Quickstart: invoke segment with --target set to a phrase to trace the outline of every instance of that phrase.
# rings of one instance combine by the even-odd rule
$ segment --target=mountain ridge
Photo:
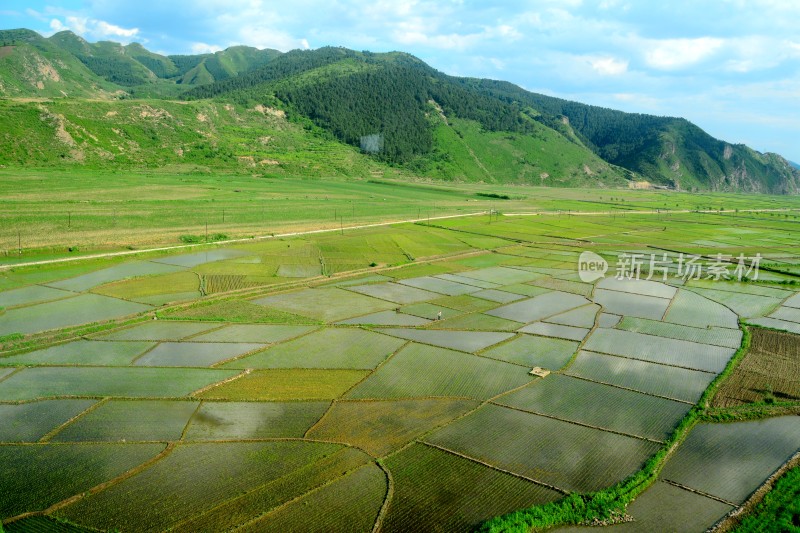
[[[159,107],[158,99],[213,100],[242,109],[272,108],[306,132],[308,143],[321,136],[361,149],[363,156],[411,175],[448,180],[504,182],[565,186],[621,186],[644,182],[684,190],[722,190],[792,194],[800,191],[800,170],[777,154],[762,154],[743,145],[730,144],[714,138],[686,119],[627,113],[529,92],[509,82],[449,76],[404,52],[375,53],[336,47],[282,52],[238,46],[211,54],[165,56],[151,52],[139,43],[124,45],[107,41],[91,43],[71,32],[60,32],[46,38],[30,30],[0,30],[0,97],[97,98],[107,100],[155,98],[150,107]],[[116,142],[94,142],[91,135],[72,135],[88,143],[85,152],[105,150]],[[74,117],[65,116],[67,130],[81,127],[80,106],[71,106]],[[113,131],[99,124],[125,113],[93,118],[99,131]],[[119,154],[104,161],[115,165],[125,158]],[[172,152],[185,154],[187,146],[174,146]],[[59,136],[59,126],[53,125],[52,135]],[[206,120],[205,127],[212,127],[215,120]],[[245,151],[236,157],[249,157]]]

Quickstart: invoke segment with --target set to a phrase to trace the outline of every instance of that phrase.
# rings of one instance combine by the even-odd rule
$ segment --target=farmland
[[[625,509],[642,525],[672,517],[675,529],[702,530],[742,503],[799,448],[795,417],[783,416],[798,411],[796,328],[800,321],[795,265],[800,261],[795,212],[745,211],[745,205],[768,201],[729,195],[685,196],[663,191],[596,192],[497,186],[512,198],[501,206],[510,213],[437,219],[432,215],[456,214],[490,207],[485,185],[456,186],[233,176],[227,182],[198,174],[195,195],[177,201],[176,210],[212,204],[226,213],[212,228],[246,240],[187,248],[28,266],[11,265],[29,259],[77,257],[53,244],[68,235],[86,251],[112,249],[114,243],[179,244],[176,234],[204,232],[205,220],[187,218],[175,234],[161,231],[178,216],[133,221],[133,210],[175,195],[173,176],[158,174],[141,200],[118,203],[118,226],[88,223],[91,210],[108,207],[76,202],[71,225],[59,234],[45,215],[42,243],[0,258],[9,268],[0,271],[0,447],[5,471],[0,478],[0,516],[6,529],[62,525],[118,531],[329,530],[350,526],[357,531],[516,529],[529,518],[573,525]],[[622,253],[672,254],[764,256],[763,280],[682,279],[672,265],[667,281],[643,264],[642,281],[614,278]],[[587,246],[610,262],[606,278],[588,283],[576,274],[578,255]],[[230,188],[251,192],[252,202],[289,197],[305,210],[255,216],[258,206]],[[559,514],[580,492],[605,503],[576,516]],[[417,217],[422,221],[356,229],[347,225]],[[270,233],[314,227],[332,231],[272,238]],[[21,216],[27,198],[12,181],[18,204],[6,217]],[[81,194],[81,183],[62,183],[66,196]]]

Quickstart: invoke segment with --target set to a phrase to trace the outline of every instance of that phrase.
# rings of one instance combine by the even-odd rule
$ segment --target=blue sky
[[[458,0],[377,0],[362,2],[347,0],[295,0],[278,2],[261,0],[139,0],[132,2],[113,0],[0,0],[0,28],[26,27],[46,35],[69,28],[89,40],[139,41],[152,51],[169,54],[208,52],[239,44],[287,50],[335,45],[361,50],[381,51],[402,50],[416,55],[434,67],[449,74],[508,80],[529,90],[626,111],[685,117],[715,136],[734,143],[744,143],[760,151],[774,151],[800,164],[800,0],[674,0],[669,2],[637,0],[513,0],[505,2]]]

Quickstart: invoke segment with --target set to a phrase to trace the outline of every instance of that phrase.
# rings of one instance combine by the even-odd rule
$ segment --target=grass
[[[756,507],[753,511],[744,518],[733,531],[737,533],[748,533],[763,532],[772,529],[786,531],[797,529],[800,522],[800,468],[795,467],[780,477],[774,487]]]

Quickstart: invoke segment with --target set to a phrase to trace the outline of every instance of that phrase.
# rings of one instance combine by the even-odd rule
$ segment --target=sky
[[[472,0],[293,0],[287,1],[239,0],[0,0],[0,29],[28,28],[47,36],[67,28],[91,41],[141,42],[149,50],[167,55],[213,52],[237,44],[284,51],[332,45],[377,52],[398,50],[411,53],[446,74],[506,80],[535,92],[626,111],[687,118],[714,136],[732,143],[743,143],[763,152],[776,152],[800,164],[800,0],[515,0],[495,2]]]

